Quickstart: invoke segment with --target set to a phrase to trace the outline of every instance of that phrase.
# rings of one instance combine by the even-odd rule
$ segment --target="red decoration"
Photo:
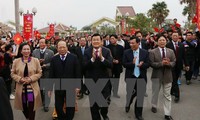
[[[41,37],[41,33],[40,35],[39,31],[35,30],[34,32],[34,36],[36,39],[40,39]]]
[[[200,0],[197,0],[197,4],[196,8],[198,8],[196,10],[197,22],[198,29],[200,30]]]
[[[159,31],[160,33],[164,32],[164,28],[161,28]]]
[[[49,31],[50,37],[54,36],[54,24],[50,24],[49,27]]]
[[[192,23],[197,23],[197,17],[196,14],[192,20]]]
[[[131,28],[131,35],[134,35],[135,33],[135,29],[133,28]]]
[[[24,28],[23,26],[24,30],[23,28],[23,33],[25,40],[29,40],[28,41],[32,39],[33,27],[33,15],[31,14],[25,14],[23,20],[24,18]]]
[[[18,45],[22,43],[23,39],[20,34],[21,33],[16,33],[13,37],[13,39],[16,45],[17,44]]]
[[[178,28],[180,28],[181,25],[178,23],[177,23],[174,25]]]
[[[159,32],[159,29],[156,27],[154,27],[154,31],[157,32]]]

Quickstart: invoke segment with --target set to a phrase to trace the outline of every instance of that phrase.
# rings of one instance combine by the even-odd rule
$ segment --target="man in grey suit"
[[[38,58],[40,62],[41,68],[42,66],[42,71],[43,73],[42,78],[48,78],[49,76],[49,69],[51,60],[54,55],[54,52],[46,47],[46,43],[47,43],[45,39],[43,38],[39,40],[39,49],[35,49],[32,54],[32,56]],[[43,100],[44,110],[46,112],[48,112],[49,111],[48,106],[50,102],[50,99],[46,99],[46,100],[43,98],[48,98],[48,96],[46,93],[44,96],[45,91],[41,91]]]
[[[157,107],[158,97],[161,86],[162,86],[163,90],[164,101],[163,103],[165,116],[165,120],[173,120],[173,118],[171,116],[171,95],[170,93],[172,85],[173,78],[172,75],[172,69],[175,65],[176,59],[174,52],[170,49],[165,47],[166,45],[166,37],[162,35],[160,37],[159,35],[157,39],[158,43],[158,48],[156,48],[150,51],[149,57],[150,59],[150,64],[153,69],[152,74],[152,107],[151,111],[154,113],[158,112],[157,111]]]

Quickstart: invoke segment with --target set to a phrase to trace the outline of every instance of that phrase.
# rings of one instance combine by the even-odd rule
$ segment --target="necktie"
[[[84,55],[84,47],[82,47],[81,50],[82,51],[82,55]]]
[[[178,56],[178,48],[179,50],[178,42],[175,43],[176,49],[176,56]]]
[[[98,50],[97,48],[95,52],[96,58],[98,58]]]
[[[63,61],[65,60],[65,56],[63,54],[61,57],[62,62]]]
[[[135,77],[139,77],[140,73],[140,70],[138,66],[137,66],[139,63],[139,59],[138,52],[134,52],[134,57],[137,57],[135,62],[134,73]]]
[[[162,50],[162,58],[165,58],[165,52],[163,47]]]

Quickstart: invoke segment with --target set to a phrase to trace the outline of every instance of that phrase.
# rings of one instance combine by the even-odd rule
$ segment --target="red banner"
[[[197,14],[196,12],[197,20],[197,24],[199,31],[200,29],[200,0],[197,0],[197,4],[196,8],[197,6],[196,10]]]
[[[31,14],[24,14],[24,24],[23,31],[24,39],[29,41],[30,40],[32,39],[33,27],[33,15]]]
[[[54,36],[54,24],[50,24],[49,27],[49,31],[50,37]]]

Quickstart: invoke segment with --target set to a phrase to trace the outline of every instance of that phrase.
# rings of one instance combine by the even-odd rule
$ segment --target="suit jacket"
[[[170,65],[164,66],[162,63],[162,59],[161,54],[159,48],[154,48],[156,49],[151,50],[149,55],[150,63],[151,67],[153,68],[152,77],[153,78],[157,78],[164,83],[169,83],[173,81],[172,73],[172,69],[175,65],[176,61],[176,58],[174,53],[172,49],[166,48],[166,57],[170,59]]]
[[[124,49],[122,46],[117,44],[117,45],[110,44],[106,47],[110,49],[113,59],[117,60],[120,62],[118,64],[114,64],[113,62],[113,65],[112,72],[115,73],[121,73],[122,71],[122,60]]]
[[[123,65],[126,69],[125,76],[125,78],[132,78],[132,76],[134,72],[135,63],[134,65],[133,62],[134,57],[133,53],[133,50],[131,49],[127,49],[129,50],[124,51],[123,60]],[[149,63],[149,59],[148,52],[146,50],[142,49],[139,48],[139,62],[143,61],[144,62],[142,66],[140,68],[140,78],[144,78],[146,81],[147,77],[146,75],[147,71],[147,67],[148,68],[150,64]]]
[[[68,53],[64,61],[64,63],[61,59],[59,54],[53,57],[50,64],[50,78],[80,78],[80,67],[77,56],[71,53]]]
[[[39,86],[38,81],[42,75],[42,70],[38,59],[33,57],[31,57],[31,61],[27,63],[28,67],[28,72],[30,79],[31,77],[32,82],[30,83],[32,88],[33,88],[34,98],[34,110],[39,109],[37,108],[41,107],[42,103],[41,97],[40,90]],[[26,64],[23,61],[22,63],[22,58],[18,58],[14,60],[13,63],[11,71],[11,75],[12,79],[16,81],[16,87],[15,104],[15,108],[19,110],[23,110],[22,103],[22,94],[23,84],[19,83],[19,81],[23,76],[24,78],[24,69]]]
[[[175,68],[179,70],[182,70],[183,69],[183,65],[184,63],[187,67],[188,63],[185,57],[185,49],[182,43],[180,42],[178,42],[178,47],[179,45],[178,50],[178,54],[176,56],[176,63]],[[177,48],[174,48],[174,45],[172,41],[171,41],[167,43],[166,47],[171,49],[175,52],[173,53],[176,54],[176,50],[175,49]]]
[[[142,50],[143,49],[148,50],[149,48],[146,42],[146,40],[142,39],[140,43],[141,43]]]
[[[49,77],[49,72],[50,64],[51,60],[54,55],[54,52],[52,50],[48,49],[46,49],[44,53],[44,60],[43,64],[46,64],[46,66],[47,67],[43,68],[43,77],[45,78]],[[32,56],[36,58],[41,59],[40,56],[40,49],[35,49],[32,54]]]
[[[110,45],[110,40],[108,45],[106,45],[106,42],[108,40],[104,40],[103,43],[104,48],[105,47],[109,45]]]
[[[83,56],[81,48],[80,46],[76,48],[76,52],[75,52],[78,58],[80,64],[81,74],[83,74],[85,70],[84,71],[83,62],[83,58],[84,54]],[[85,48],[84,53],[88,47],[86,45]]]
[[[1,97],[0,102],[0,107],[1,105],[0,110],[0,115],[2,120],[13,120],[13,113],[12,108],[10,103],[9,98],[8,92],[6,86],[2,77],[0,77],[0,99]]]
[[[91,60],[93,51],[93,47],[91,47],[89,48],[85,51],[84,58],[84,65],[86,72],[86,78],[91,78],[95,81],[93,82],[97,82],[99,78],[108,78],[108,80],[110,76],[110,72],[109,74],[111,67],[112,69],[112,59],[113,61],[110,50],[104,47],[100,47],[102,48],[102,54],[105,59],[103,62],[99,59],[97,58],[93,63]],[[111,93],[110,92],[110,80],[106,85],[102,91],[102,93],[104,97],[105,98],[109,97]]]
[[[76,46],[74,44],[72,45],[68,45],[68,51],[71,53],[75,54],[76,50]]]
[[[94,78],[92,79],[97,80],[99,78],[109,78],[109,69],[113,68],[112,67],[112,60],[114,59],[112,59],[110,50],[104,47],[102,47],[102,54],[105,59],[102,63],[100,60],[101,59],[96,59],[95,62],[93,62],[91,61],[93,49],[93,47],[88,48],[85,52],[84,57],[84,66],[86,70],[86,77],[89,78]]]

